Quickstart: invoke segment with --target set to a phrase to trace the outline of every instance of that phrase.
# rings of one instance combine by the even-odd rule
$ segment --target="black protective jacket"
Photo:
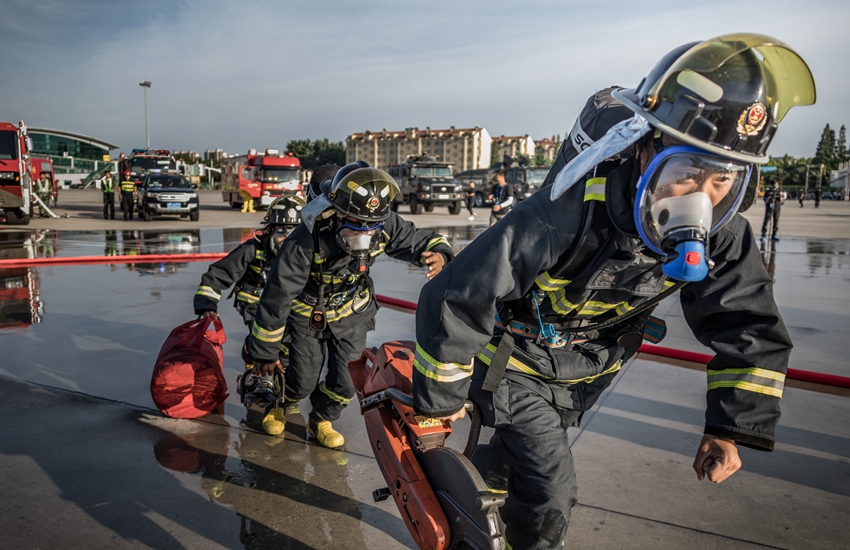
[[[418,228],[392,212],[384,224],[384,230],[375,243],[365,270],[361,272],[354,257],[338,246],[334,229],[334,219],[316,220],[312,234],[305,224],[300,225],[285,242],[270,273],[268,282],[263,292],[248,345],[249,355],[256,360],[272,362],[277,358],[277,348],[288,319],[307,321],[317,304],[321,290],[325,318],[334,337],[343,338],[354,332],[357,323],[372,323],[378,307],[375,299],[368,268],[380,254],[385,253],[394,258],[420,265],[422,252],[431,251],[443,254],[447,262],[454,257],[454,253],[445,237],[432,230]]]
[[[269,233],[257,231],[254,237],[242,243],[225,257],[211,265],[208,270],[202,277],[201,283],[194,297],[194,308],[196,315],[206,311],[216,311],[223,292],[235,284],[236,297],[234,305],[239,309],[246,323],[252,322],[256,313],[257,305],[268,275],[274,263],[274,254],[269,251]]]
[[[473,357],[489,365],[496,347],[494,312],[512,314],[519,330],[536,330],[538,319],[561,328],[620,317],[673,285],[662,273],[660,260],[645,248],[636,231],[632,214],[632,194],[639,175],[634,159],[628,158],[621,165],[586,176],[553,202],[548,187],[519,204],[512,212],[478,238],[421,291],[416,317],[417,345],[414,374],[414,400],[416,412],[429,416],[448,416],[461,408],[469,390]],[[708,365],[705,432],[733,439],[744,445],[772,451],[785,373],[792,345],[773,298],[771,280],[763,266],[749,223],[738,214],[709,241],[709,256],[717,263],[704,280],[683,286],[680,296],[685,318],[698,340],[715,351],[716,356]],[[618,345],[617,337],[625,327],[616,325],[611,328],[579,334],[576,343],[554,348],[518,335],[505,376],[543,389],[555,405],[575,410],[588,410],[619,370],[623,358],[635,351]],[[573,249],[588,201],[596,201],[595,216],[602,216],[604,240],[565,272],[549,273]]]

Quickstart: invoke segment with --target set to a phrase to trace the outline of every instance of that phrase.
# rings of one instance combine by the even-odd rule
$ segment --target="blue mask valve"
[[[662,266],[663,273],[669,278],[680,281],[692,282],[701,281],[707,276],[709,269],[705,256],[705,247],[704,243],[697,241],[685,241],[678,243],[675,247],[675,251],[676,255],[675,259],[669,261]]]

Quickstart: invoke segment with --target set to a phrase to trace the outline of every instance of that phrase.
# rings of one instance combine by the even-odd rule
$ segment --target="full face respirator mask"
[[[367,225],[363,222],[357,222],[345,218],[341,218],[336,229],[336,239],[338,246],[357,259],[357,266],[358,272],[364,272],[367,268],[371,250],[375,237],[380,234],[383,229],[383,224],[379,223],[372,225]]]
[[[283,243],[294,230],[296,226],[275,226],[270,233],[269,247],[272,254],[276,255],[279,251]]]
[[[709,237],[717,233],[732,217],[739,208],[746,192],[752,172],[750,164],[709,153],[692,146],[667,147],[655,156],[638,184],[634,213],[636,225],[641,238],[651,250],[664,257],[663,273],[673,280],[692,282],[704,279],[713,263],[708,256],[707,245]]]

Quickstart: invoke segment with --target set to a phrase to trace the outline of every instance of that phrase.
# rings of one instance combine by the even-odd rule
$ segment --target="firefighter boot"
[[[249,210],[249,200],[247,199],[243,199],[243,205],[242,203],[241,213],[247,213]]]
[[[254,207],[254,199],[252,198],[247,201],[248,207],[248,212],[251,213],[255,213],[256,211]]]
[[[276,407],[268,411],[262,421],[262,425],[264,432],[270,435],[278,435],[284,432],[285,428],[285,417],[284,408]]]
[[[308,424],[308,430],[310,434],[318,440],[320,444],[328,448],[336,448],[344,445],[344,439],[343,435],[333,429],[331,422],[326,420],[311,419]]]

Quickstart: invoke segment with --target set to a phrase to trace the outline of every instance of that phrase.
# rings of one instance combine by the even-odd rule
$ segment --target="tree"
[[[498,144],[494,139],[491,144],[490,166],[495,164],[501,162]]]
[[[342,166],[345,162],[345,147],[343,142],[332,142],[326,139],[313,141],[308,139],[296,140],[291,140],[287,145],[286,153],[291,153],[298,158],[304,168],[309,170],[313,170],[325,164],[331,163]]]
[[[847,162],[850,158],[850,151],[848,151],[847,141],[846,136],[846,129],[845,125],[842,125],[839,131],[836,146],[836,150],[837,162],[842,163]]]
[[[826,124],[819,142],[816,149],[814,160],[814,164],[824,164],[826,171],[837,169],[838,159],[836,152],[836,138],[835,131],[831,129],[829,124]]]

